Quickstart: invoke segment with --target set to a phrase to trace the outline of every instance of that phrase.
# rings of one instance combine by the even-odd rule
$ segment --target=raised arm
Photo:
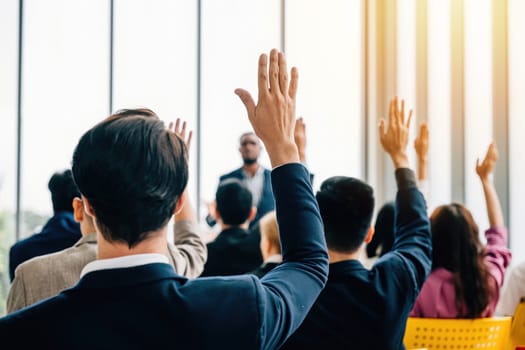
[[[307,142],[306,133],[306,125],[303,118],[299,117],[295,123],[294,136],[294,140],[297,146],[298,150],[299,156],[301,163],[306,164],[306,146]]]
[[[258,302],[260,314],[260,349],[278,349],[284,342],[299,326],[326,283],[328,271],[328,258],[320,213],[311,186],[307,169],[301,164],[297,147],[294,141],[295,111],[295,102],[298,78],[297,70],[293,68],[289,79],[284,55],[276,50],[271,50],[269,68],[267,55],[261,55],[259,61],[258,85],[259,93],[257,105],[247,91],[239,89],[235,90],[246,107],[249,119],[256,133],[264,143],[273,166],[272,177],[272,184],[276,205],[276,210],[283,255],[283,263],[265,276],[260,282],[254,277],[254,282],[259,290],[258,295]]]
[[[485,158],[480,165],[478,158],[476,162],[476,171],[481,181],[484,193],[490,227],[501,227],[505,226],[502,211],[498,196],[493,183],[492,176],[493,170],[498,157],[497,149],[494,143],[491,143],[487,151]]]
[[[168,252],[174,264],[175,269],[178,274],[191,278],[197,278],[202,272],[207,256],[206,246],[201,237],[195,211],[191,203],[188,193],[187,187],[181,195],[185,196],[185,204],[180,211],[175,213],[174,234],[174,244],[168,243]],[[181,120],[177,119],[175,124],[170,123],[168,128],[179,136],[185,142],[188,156],[191,144],[192,136],[191,130],[186,137],[186,122],[183,122],[181,127]]]
[[[414,147],[416,152],[418,165],[418,181],[426,181],[428,178],[427,169],[428,171],[428,160],[429,138],[429,133],[428,126],[426,122],[422,122],[419,129],[419,133],[416,138],[414,142]]]
[[[409,167],[406,150],[408,143],[410,125],[412,114],[411,109],[406,120],[404,101],[399,105],[397,97],[390,102],[388,128],[385,121],[381,120],[379,125],[380,141],[384,149],[390,156],[394,164],[398,191],[395,204],[396,208],[395,235],[392,251],[383,257],[383,261],[395,264],[402,264],[400,271],[406,271],[409,277],[409,281],[413,283],[412,295],[406,297],[415,298],[431,270],[431,242],[430,225],[426,210],[426,203],[420,191],[418,190],[414,172]]]

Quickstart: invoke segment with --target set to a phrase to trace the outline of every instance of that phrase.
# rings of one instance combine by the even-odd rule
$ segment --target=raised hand
[[[427,166],[429,143],[429,131],[428,126],[426,122],[422,122],[419,129],[419,133],[416,138],[414,142],[414,147],[417,155],[418,161],[418,180],[427,180],[428,177],[427,172]]]
[[[401,168],[408,167],[408,158],[406,153],[406,149],[408,144],[409,130],[413,112],[411,109],[407,120],[405,120],[405,105],[404,100],[401,100],[401,104],[399,105],[397,96],[390,102],[389,110],[388,126],[385,131],[385,123],[384,119],[380,119],[379,127],[380,141],[384,149],[390,156],[396,169]]]
[[[496,162],[498,158],[498,152],[496,147],[494,143],[491,143],[487,151],[485,158],[481,164],[479,162],[479,157],[476,161],[476,172],[482,181],[487,180],[492,173]]]
[[[296,121],[295,125],[294,136],[295,143],[297,146],[299,154],[300,160],[303,163],[307,162],[306,161],[306,146],[307,142],[306,133],[306,126],[302,117],[299,117]]]
[[[246,108],[249,120],[256,134],[264,143],[273,167],[292,162],[299,162],[298,151],[294,141],[295,115],[296,95],[298,83],[298,75],[296,67],[292,68],[289,79],[286,62],[285,55],[274,48],[270,53],[270,63],[268,68],[268,55],[262,54],[259,59],[258,78],[258,100],[256,104],[249,92],[243,89],[236,89],[235,93],[239,96]]]
[[[175,124],[171,121],[168,126],[168,130],[175,133],[178,137],[182,139],[186,146],[188,154],[189,154],[189,149],[190,149],[193,132],[189,131],[187,139],[186,138],[186,130],[187,124],[185,120],[182,124],[182,128],[180,128],[181,126],[181,119],[177,117]]]
[[[427,160],[429,145],[429,133],[428,126],[426,122],[422,122],[419,129],[419,133],[416,138],[414,142],[414,147],[419,161],[425,161]]]

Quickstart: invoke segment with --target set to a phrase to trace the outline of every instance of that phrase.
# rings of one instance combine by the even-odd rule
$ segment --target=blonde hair
[[[277,247],[280,253],[280,243],[278,227],[275,211],[271,211],[263,216],[259,221],[261,237],[265,237],[272,246]]]

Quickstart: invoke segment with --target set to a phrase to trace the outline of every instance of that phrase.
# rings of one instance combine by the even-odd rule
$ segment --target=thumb
[[[244,105],[246,109],[250,120],[254,117],[255,113],[255,103],[252,97],[249,92],[243,89],[238,88],[234,91],[236,95],[238,95]]]

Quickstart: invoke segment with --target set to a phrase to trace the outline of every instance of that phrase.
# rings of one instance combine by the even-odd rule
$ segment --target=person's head
[[[374,234],[372,239],[366,248],[368,257],[382,256],[391,250],[394,240],[394,217],[395,207],[393,202],[388,202],[380,209],[377,215],[374,227]]]
[[[362,181],[354,178],[341,176],[336,176],[328,179],[323,182],[316,196],[324,226],[325,233],[328,249],[340,253],[353,253],[357,251],[363,242],[370,240],[373,234],[373,229],[370,227],[374,208],[374,199],[372,187]]]
[[[75,221],[80,224],[80,230],[83,236],[89,234],[96,232],[96,229],[94,225],[92,217],[85,212],[85,208],[82,199],[78,197],[75,197],[72,202],[73,212]]]
[[[462,205],[457,203],[447,204],[435,209],[431,216],[431,225],[433,249],[432,253],[433,261],[433,269],[444,268],[455,274],[455,283],[456,297],[458,309],[464,312],[459,316],[470,318],[479,317],[488,304],[489,292],[487,272],[483,259],[483,247],[480,241],[478,228],[469,210]]]
[[[226,179],[219,184],[216,193],[216,218],[224,225],[239,226],[245,224],[250,221],[255,217],[256,208],[252,206],[252,195],[248,188],[236,179]]]
[[[242,134],[239,140],[240,143],[239,150],[245,165],[250,165],[256,163],[260,155],[262,148],[261,142],[256,135],[252,132],[247,132]]]
[[[271,211],[264,215],[259,221],[259,227],[261,235],[260,246],[261,251],[264,261],[270,256],[276,254],[281,254],[280,241],[279,237],[279,233],[276,215],[275,211]]]
[[[176,206],[182,205],[181,195],[187,183],[188,177],[187,156],[184,142],[174,133],[168,130],[154,112],[147,109],[119,111],[87,131],[81,138],[74,152],[72,166],[74,178],[90,215],[94,215],[96,228],[107,242],[126,243],[130,249],[150,236],[150,234],[164,228],[175,211]]]
[[[48,183],[48,188],[51,193],[52,203],[54,212],[62,211],[73,212],[72,202],[73,198],[80,196],[78,189],[74,182],[71,170],[66,170],[64,171],[53,174]]]

